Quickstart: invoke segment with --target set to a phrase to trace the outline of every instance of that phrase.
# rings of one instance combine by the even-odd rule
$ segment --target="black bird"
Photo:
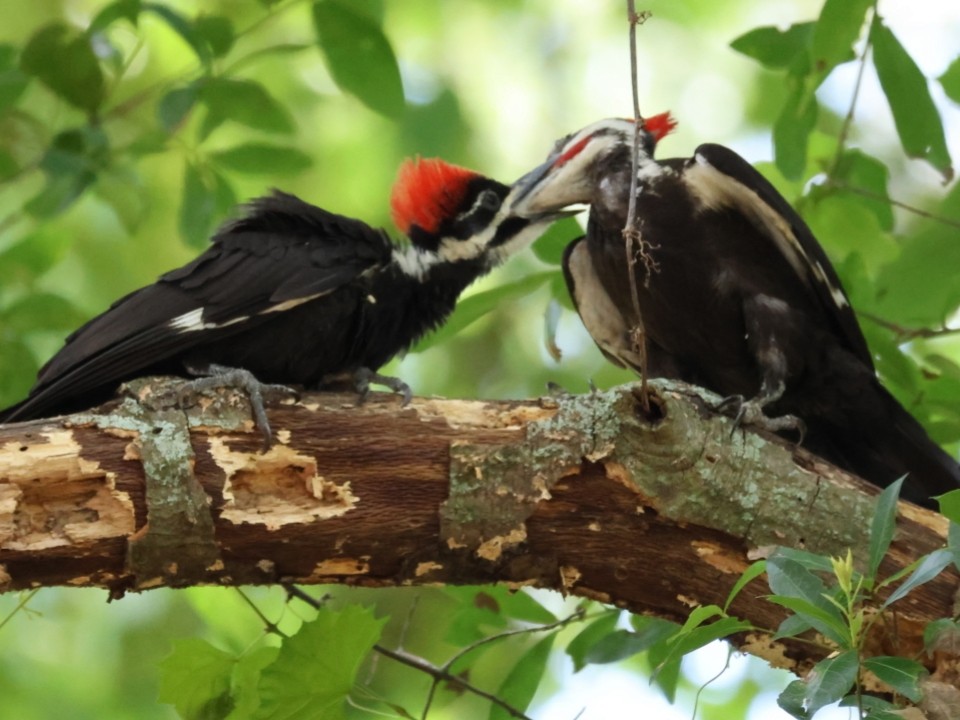
[[[656,143],[676,126],[668,113],[647,119],[641,132],[636,205],[642,248],[630,277],[623,233],[630,195],[631,160],[635,126],[631,120],[601,120],[559,141],[545,163],[519,180],[515,212],[532,216],[578,203],[590,203],[587,235],[568,246],[563,263],[568,288],[586,328],[607,357],[616,363],[640,371],[640,359],[628,335],[641,321],[646,338],[648,376],[679,379],[708,388],[740,404],[740,418],[777,430],[806,425],[804,443],[810,450],[882,487],[909,473],[902,490],[904,498],[932,507],[931,497],[960,487],[960,468],[878,381],[872,358],[847,297],[830,262],[805,222],[760,173],[732,150],[716,144],[699,145],[692,158],[652,159]]]
[[[160,277],[156,283],[129,294],[68,337],[65,345],[39,372],[36,383],[26,399],[0,413],[1,422],[31,419],[76,411],[104,402],[122,381],[150,374],[225,375],[226,382],[238,382],[256,397],[259,382],[314,387],[352,377],[362,393],[371,381],[385,384],[409,398],[410,389],[401,381],[377,375],[374,371],[447,319],[463,289],[514,252],[536,238],[558,213],[521,218],[510,215],[510,187],[466,169],[431,159],[406,162],[401,168],[390,200],[396,225],[410,240],[409,246],[394,245],[384,231],[309,204],[281,191],[251,202],[242,217],[223,226],[213,237],[211,246],[195,260]],[[263,433],[268,434],[261,410],[257,419]]]

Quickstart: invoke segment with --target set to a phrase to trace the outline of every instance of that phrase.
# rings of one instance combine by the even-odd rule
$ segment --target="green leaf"
[[[10,339],[0,343],[0,366],[3,370],[0,374],[0,406],[5,407],[23,398],[30,387],[35,383],[38,366],[36,359],[27,347],[18,340]]]
[[[766,596],[770,602],[780,605],[794,612],[806,624],[816,629],[824,635],[842,647],[849,647],[851,642],[849,629],[834,607],[832,612],[816,605],[803,598],[780,595]]]
[[[753,580],[766,572],[766,560],[758,560],[751,564],[741,575],[729,593],[723,607],[723,611],[727,612],[731,604],[736,597],[743,589],[748,584]]]
[[[205,720],[224,716],[232,710],[233,703],[230,693],[230,679],[235,660],[231,655],[214,647],[205,641],[198,638],[175,639],[173,652],[160,663],[160,678],[159,701],[174,705],[181,717],[187,720]]]
[[[794,598],[803,602],[805,608],[811,607],[819,611],[815,613],[809,610],[804,611],[801,618],[822,633],[840,644],[849,634],[846,629],[846,625],[838,609],[824,597],[828,592],[822,581],[799,563],[784,556],[779,549],[767,561],[768,582],[775,596],[770,599],[786,606],[786,599]]]
[[[227,119],[258,130],[280,134],[291,134],[295,128],[294,121],[288,111],[273,98],[261,84],[251,80],[238,80],[222,78],[212,78],[200,83],[200,98],[209,111],[201,136],[205,136],[215,127]]]
[[[96,195],[112,209],[128,233],[132,233],[138,229],[147,212],[145,201],[144,185],[139,175],[132,169],[128,167],[122,168],[113,168],[99,174],[95,188]]]
[[[379,638],[387,618],[375,619],[373,611],[350,604],[340,612],[321,609],[314,621],[304,623],[298,633],[284,640],[276,660],[261,671],[259,687],[260,705],[253,717],[259,720],[290,718],[301,720],[341,720],[345,717],[344,702],[352,687],[361,664]]]
[[[751,622],[732,617],[723,617],[712,623],[699,626],[688,632],[678,632],[671,640],[672,645],[663,663],[667,663],[674,659],[678,659],[714,641],[728,637],[737,633],[752,629]]]
[[[553,644],[556,638],[556,632],[552,632],[534,645],[522,655],[496,693],[498,697],[522,712],[526,710],[536,693],[544,674]],[[514,716],[498,705],[492,705],[489,716],[490,720],[506,720]]]
[[[723,612],[719,605],[702,605],[696,608],[688,615],[687,619],[677,632],[672,642],[677,642],[684,636],[707,621],[715,617],[722,616]]]
[[[887,189],[889,170],[883,162],[857,149],[849,149],[844,151],[836,170],[836,177],[851,187],[850,191],[841,186],[833,191],[841,194],[846,201],[858,203],[875,215],[882,229],[888,232],[893,229],[894,215]],[[853,190],[864,191],[870,195],[861,194]]]
[[[941,549],[926,555],[908,579],[895,590],[881,606],[882,610],[904,597],[915,588],[933,579],[948,565],[953,561],[954,555],[951,550]]]
[[[213,57],[210,47],[205,39],[188,19],[178,12],[166,5],[158,3],[143,3],[141,12],[151,12],[158,16],[191,47],[199,60],[207,69],[211,65]]]
[[[0,285],[7,287],[20,283],[29,284],[59,262],[63,258],[70,246],[72,240],[68,234],[47,225],[41,225],[39,229],[25,237],[0,253]]]
[[[620,617],[620,611],[612,610],[604,613],[597,619],[590,623],[569,642],[566,648],[566,652],[572,659],[574,666],[574,671],[578,672],[591,661],[587,659],[588,653],[605,638],[613,634]]]
[[[813,628],[812,626],[801,617],[797,615],[790,615],[781,622],[776,631],[772,639],[777,640],[783,638],[794,637]]]
[[[26,88],[29,82],[27,75],[18,66],[16,60],[18,50],[15,46],[8,44],[0,44],[0,111],[15,104]]]
[[[826,0],[814,30],[811,42],[811,53],[814,72],[818,73],[821,79],[825,78],[834,67],[855,57],[852,48],[859,36],[864,23],[867,10],[874,4],[874,0]]]
[[[172,89],[163,96],[158,104],[158,118],[162,127],[169,133],[173,133],[184,120],[199,98],[199,91],[196,84],[192,84],[186,86]]]
[[[897,507],[897,502],[901,488],[905,478],[902,477],[882,491],[878,499],[876,508],[871,525],[869,552],[868,579],[874,581],[883,558],[886,554],[892,541],[896,527]]]
[[[864,659],[863,666],[872,672],[883,682],[890,686],[896,692],[914,702],[919,702],[922,696],[922,692],[919,686],[919,680],[928,673],[923,665],[916,661],[901,657],[887,656],[878,656]]]
[[[814,29],[814,23],[806,22],[792,25],[785,30],[770,26],[756,28],[735,39],[731,44],[731,48],[747,56],[772,69],[785,69],[790,67],[799,55],[809,48]]]
[[[806,694],[806,683],[802,680],[794,680],[780,693],[777,699],[778,706],[797,720],[809,720],[811,713],[807,712],[804,706]]]
[[[946,95],[956,103],[960,103],[960,57],[957,57],[939,79]]]
[[[635,632],[631,632],[624,630],[616,630],[604,637],[599,639],[587,652],[584,658],[585,663],[594,664],[605,664],[619,661],[647,651],[654,646],[665,642],[678,633],[678,626],[674,623],[656,618],[650,618],[651,622],[647,623]]]
[[[832,564],[829,557],[818,555],[808,551],[782,546],[776,547],[776,556],[790,560],[813,572],[823,572],[832,574],[833,570]]]
[[[187,244],[196,247],[204,247],[208,239],[215,215],[216,201],[214,182],[208,173],[201,173],[200,169],[191,163],[186,163],[179,218],[179,231]]]
[[[133,26],[137,26],[139,14],[141,10],[141,0],[117,0],[104,6],[95,17],[88,30],[91,34],[101,32],[118,20],[125,19]]]
[[[55,22],[40,29],[29,40],[21,55],[20,66],[23,72],[36,78],[64,100],[78,108],[92,114],[99,108],[105,98],[105,85],[102,70],[87,35],[62,22]]]
[[[552,224],[549,229],[534,242],[532,246],[534,254],[542,261],[550,265],[561,266],[563,255],[568,245],[575,239],[583,236],[584,232],[575,218],[565,218]]]
[[[804,77],[788,76],[788,83],[791,87],[790,94],[774,125],[773,135],[776,166],[787,179],[794,180],[801,178],[806,167],[807,148],[809,136],[815,126],[818,114],[818,107],[811,83]]]
[[[3,326],[18,333],[27,333],[42,330],[69,331],[81,324],[86,318],[76,305],[61,296],[44,292],[37,292],[23,297],[5,308],[3,314]]]
[[[197,35],[206,43],[214,57],[221,57],[227,54],[234,44],[235,36],[232,22],[227,17],[212,15],[200,15],[194,22],[194,28]]]
[[[955,527],[958,529],[954,531],[956,540],[960,541],[960,507],[960,489],[947,492],[935,498],[938,502],[940,512],[951,521],[951,531]],[[955,546],[957,543],[950,542],[950,546]]]
[[[260,697],[258,691],[259,680],[263,669],[274,662],[280,651],[278,647],[263,646],[246,653],[237,660],[232,677],[232,684],[235,703],[233,711],[227,716],[228,720],[247,720],[254,715],[260,704]]]
[[[955,656],[960,654],[960,624],[950,618],[941,618],[927,624],[924,630],[924,649],[928,656],[932,656],[935,652],[940,651]]]
[[[822,660],[816,664],[807,677],[803,706],[812,715],[825,706],[839,700],[844,697],[856,681],[859,667],[857,651],[853,650],[848,650],[836,656]]]
[[[880,83],[891,109],[900,140],[906,154],[911,157],[924,159],[941,172],[945,181],[951,180],[954,174],[940,116],[930,94],[927,81],[914,61],[892,33],[880,20],[874,23],[871,36],[874,50],[874,62]]]
[[[399,118],[404,111],[404,93],[398,64],[390,43],[379,26],[366,15],[353,9],[348,3],[335,0],[319,0],[313,4],[313,18],[319,44],[332,77],[341,90],[356,97],[365,105],[376,112],[390,118]]]
[[[411,352],[421,352],[445,341],[506,302],[525,296],[537,289],[554,276],[554,271],[531,274],[514,282],[472,295],[458,302],[455,310],[447,322],[434,332],[424,337],[412,348]]]
[[[279,146],[263,143],[250,143],[241,144],[229,149],[213,153],[209,156],[211,161],[216,164],[237,172],[252,174],[292,174],[304,171],[313,165],[310,157],[296,148]]]
[[[46,184],[42,191],[27,203],[26,210],[36,217],[50,217],[65,210],[77,200],[96,178],[97,173],[108,163],[109,151],[107,138],[101,127],[86,126],[65,131],[57,135],[41,160],[40,166],[46,176]]]

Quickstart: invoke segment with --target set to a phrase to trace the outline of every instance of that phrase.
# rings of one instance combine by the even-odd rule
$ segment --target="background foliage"
[[[510,182],[545,156],[554,139],[599,117],[631,114],[623,3],[538,0],[426,0],[216,1],[60,0],[32,4],[0,0],[0,331],[0,407],[24,396],[40,363],[59,347],[65,334],[120,296],[193,257],[236,202],[278,186],[332,210],[389,228],[387,198],[395,169],[405,155],[442,156]],[[802,212],[838,267],[888,385],[940,441],[955,449],[960,439],[960,347],[946,327],[960,303],[960,193],[950,181],[960,113],[960,14],[935,2],[881,3],[847,0],[770,3],[657,0],[640,5],[654,16],[640,31],[641,108],[648,115],[670,107],[682,125],[660,148],[661,155],[688,155],[699,142],[726,142],[757,163]],[[304,688],[326,676],[334,689],[350,688],[353,678],[294,662],[262,675],[259,696],[245,693],[277,653],[253,607],[291,634],[316,614],[304,605],[287,605],[280,589],[257,589],[245,598],[229,590],[156,591],[106,607],[102,593],[43,591],[0,629],[0,687],[6,712],[19,718],[76,717],[177,717],[247,716],[289,701],[320,703],[324,713],[301,717],[375,717],[360,707],[419,716],[430,678],[364,652],[385,621],[380,642],[442,663],[463,645],[515,623],[548,623],[572,610],[557,597],[468,589],[374,592],[333,588],[329,614],[298,637],[302,648],[322,637],[352,635],[356,646],[338,648],[338,657],[356,657],[362,684],[345,710],[338,695],[291,699],[287,684]],[[473,288],[451,325],[393,368],[421,394],[499,398],[538,395],[549,379],[577,392],[632,379],[603,361],[570,312],[548,311],[551,299],[568,306],[555,266],[569,225]],[[582,622],[553,635],[530,634],[484,646],[460,666],[474,683],[525,705],[540,685],[530,713],[536,717],[574,717],[570,701],[588,708],[582,718],[610,716],[609,694],[597,690],[621,671],[591,664],[629,654],[619,615],[591,605],[590,635],[561,654]],[[751,665],[702,694],[700,717],[773,717],[759,693],[787,684]],[[431,717],[486,717],[491,706],[477,698],[441,688]],[[713,674],[676,663],[657,677],[669,695],[676,688],[689,718],[695,684]],[[555,321],[563,360],[555,361],[540,338]],[[592,676],[592,692],[573,702],[559,691]],[[638,655],[620,665],[632,672],[650,666],[649,655]],[[4,596],[0,610],[14,610],[26,597]],[[852,123],[845,120],[858,85],[861,90]],[[232,689],[232,706],[207,702]],[[633,674],[629,694],[648,682]],[[869,38],[872,50],[865,65],[858,62]],[[570,680],[570,663],[588,668]]]

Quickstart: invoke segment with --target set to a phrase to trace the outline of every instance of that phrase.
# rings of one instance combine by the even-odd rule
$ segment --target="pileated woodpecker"
[[[76,411],[107,400],[120,382],[149,374],[198,375],[239,367],[240,372],[225,373],[256,396],[258,382],[315,386],[352,376],[363,393],[371,380],[410,395],[405,383],[375,374],[379,367],[445,321],[465,287],[538,236],[559,213],[515,217],[510,211],[509,187],[469,170],[432,159],[406,162],[400,169],[391,200],[394,222],[411,241],[408,247],[395,246],[384,231],[322,209],[279,191],[251,202],[242,217],[221,227],[208,250],[186,265],[162,275],[156,283],[129,294],[68,337],[65,345],[41,370],[28,398],[0,413],[0,421],[24,420]],[[255,409],[261,430],[269,437],[262,411]]]
[[[906,498],[932,507],[929,497],[960,487],[960,466],[929,438],[922,426],[879,384],[868,348],[847,297],[828,258],[803,220],[760,173],[732,150],[713,143],[699,146],[692,157],[654,161],[653,148],[676,124],[667,113],[647,119],[641,131],[636,208],[641,240],[630,279],[623,231],[627,218],[635,126],[631,120],[601,120],[559,141],[545,163],[518,180],[515,211],[532,217],[577,203],[591,204],[586,237],[574,241],[565,251],[564,270],[568,288],[586,328],[609,360],[640,372],[641,359],[628,335],[642,320],[648,376],[685,380],[739,401],[742,417],[775,430],[805,424],[804,443],[810,450],[882,487],[909,473],[901,494]]]

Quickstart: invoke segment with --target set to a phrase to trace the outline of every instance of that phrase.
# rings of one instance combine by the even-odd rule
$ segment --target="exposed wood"
[[[710,412],[701,391],[677,383],[651,383],[657,418],[642,417],[634,385],[589,395],[506,402],[417,399],[404,409],[393,396],[377,396],[358,408],[352,395],[314,394],[271,408],[269,415],[278,442],[265,453],[248,417],[244,399],[228,392],[202,397],[186,412],[178,408],[179,380],[149,379],[132,384],[133,396],[83,415],[0,427],[0,585],[4,591],[48,585],[103,586],[114,595],[161,585],[337,582],[370,586],[500,582],[551,588],[682,621],[697,604],[723,603],[734,582],[751,561],[778,543],[841,556],[849,546],[862,562],[877,489],[777,440],[732,427],[730,420]],[[950,569],[896,605],[896,617],[875,640],[878,651],[914,656],[927,621],[952,615],[958,573]],[[902,502],[897,537],[881,572],[888,575],[944,544],[948,523],[936,514]],[[811,645],[773,644],[760,635],[738,638],[738,645],[779,665],[807,664],[825,652]],[[760,627],[775,629],[785,614],[762,597],[769,589],[758,579],[743,592],[730,610]]]

